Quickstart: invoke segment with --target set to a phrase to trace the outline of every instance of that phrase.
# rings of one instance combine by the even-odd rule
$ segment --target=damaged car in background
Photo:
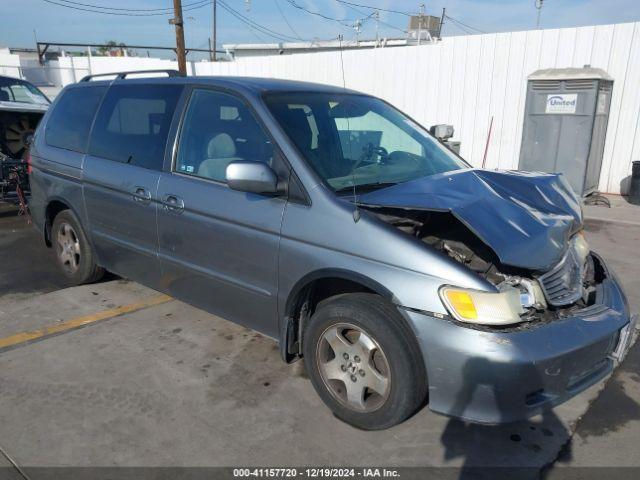
[[[31,208],[34,222],[70,280],[79,284],[97,280],[107,269],[276,339],[285,362],[301,359],[317,393],[338,418],[363,429],[384,429],[404,421],[426,403],[432,411],[476,422],[497,423],[526,419],[566,400],[606,377],[630,348],[635,322],[616,276],[589,246],[583,231],[581,204],[561,175],[509,171],[499,172],[473,168],[417,123],[381,99],[340,88],[285,80],[213,77],[129,78],[125,72],[108,81],[90,78],[64,90],[38,128],[32,145]]]
[[[51,101],[36,87],[27,81],[11,77],[0,76],[0,202],[4,201],[21,204],[24,209],[25,197],[28,193],[29,187],[26,157],[29,142],[40,120],[48,108]]]

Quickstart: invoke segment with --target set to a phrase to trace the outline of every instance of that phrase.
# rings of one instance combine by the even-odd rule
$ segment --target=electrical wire
[[[339,3],[344,3],[347,7],[359,14],[367,17],[367,19],[375,14],[375,12],[374,12],[370,15],[367,16],[367,13],[360,10],[352,6],[351,2],[341,2]],[[406,34],[408,34],[408,31],[404,29],[398,27],[382,20],[378,19],[379,23],[393,29],[397,30]],[[373,7],[366,7],[369,8],[375,8]],[[335,0],[338,1],[340,0]]]
[[[309,14],[323,18],[327,20],[333,21],[338,23],[344,27],[352,29],[353,25],[353,22],[345,19],[339,19],[323,14],[319,12],[315,12],[304,7],[298,4],[297,4],[295,0],[286,0],[290,5]]]
[[[174,15],[173,9],[143,9],[127,8],[107,7],[92,3],[87,3],[68,0],[42,0],[45,2],[54,5],[78,11],[108,15],[145,17],[148,16],[159,16]],[[281,41],[297,41],[302,39],[298,35],[295,37],[282,33],[278,32],[256,22],[239,12],[227,4],[222,0],[218,0],[219,5],[237,19],[248,26],[250,30],[261,42],[265,41],[258,34],[258,32]],[[212,4],[213,0],[200,0],[184,5],[183,12],[194,10]]]
[[[231,7],[225,2],[222,0],[218,0],[219,5],[233,16],[250,27],[250,29],[254,29],[261,33],[281,41],[293,41],[298,40],[297,38],[278,32],[262,25],[254,21]]]
[[[106,10],[122,11],[141,12],[147,12],[168,11],[173,12],[173,7],[157,8],[148,8],[142,9],[114,7],[110,7],[94,4],[89,3],[85,3],[69,0],[57,0],[63,3],[67,3],[75,5]],[[211,3],[211,0],[199,0],[192,3],[182,5],[184,9],[195,5],[202,4]]]
[[[485,31],[477,28],[460,21],[445,14],[445,18],[452,21],[460,27],[463,27],[462,30],[465,31],[464,28],[474,31],[478,33],[488,33]],[[474,33],[472,32],[466,32],[469,33]]]
[[[408,16],[412,16],[413,14],[406,12],[396,10],[381,8],[373,6],[359,4],[343,0],[335,0],[336,2],[347,5],[352,6],[366,8],[384,12],[393,13]]]
[[[274,0],[274,2],[282,18],[286,24],[296,37],[302,41],[305,41],[296,31],[289,22],[280,6],[279,2],[278,0]]]
[[[67,0],[60,0],[56,1],[52,0],[43,0],[44,2],[74,10],[108,15],[123,16],[136,16],[140,17],[149,16],[158,16],[173,15],[173,12],[149,13],[121,12],[97,10],[76,6],[70,4],[60,3]],[[197,6],[192,6],[188,8],[184,8],[182,12],[190,11],[212,4],[212,0],[204,0],[204,3],[197,4]],[[196,3],[191,5],[196,5]]]
[[[217,0],[219,5],[229,13],[243,23],[247,24],[249,27],[254,28],[259,32],[282,41],[297,41],[298,38],[278,32],[262,25],[252,20],[234,9],[222,0]]]
[[[461,32],[467,35],[471,35],[475,32],[473,32],[455,23],[452,23],[450,24]]]

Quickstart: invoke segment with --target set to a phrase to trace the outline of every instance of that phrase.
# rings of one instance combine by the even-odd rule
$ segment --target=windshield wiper
[[[358,184],[354,187],[358,193],[369,192],[388,187],[395,185],[400,182],[374,182],[370,183]],[[335,193],[339,194],[344,193],[351,193],[355,190],[353,186],[348,186],[335,190]]]

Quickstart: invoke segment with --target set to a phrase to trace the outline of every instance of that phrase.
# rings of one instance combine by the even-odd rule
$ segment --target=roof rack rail
[[[158,69],[156,70],[143,70],[133,71],[117,72],[103,73],[88,75],[82,78],[79,82],[87,82],[97,77],[112,76],[116,75],[116,79],[125,79],[128,75],[137,74],[162,73],[166,73],[168,77],[172,77],[185,76],[177,70],[173,69]]]

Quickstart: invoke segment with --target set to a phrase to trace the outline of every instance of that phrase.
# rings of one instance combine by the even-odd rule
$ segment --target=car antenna
[[[354,202],[353,220],[357,223],[359,220],[361,215],[358,206],[357,194],[356,189],[355,172],[355,168],[358,163],[354,163],[351,171]],[[338,35],[340,56],[341,69],[342,77],[343,89],[346,94],[346,83],[344,66],[343,55],[343,34]],[[349,120],[348,116],[344,118],[346,118],[347,126],[348,141],[349,151],[349,157],[351,160],[352,154],[351,133],[350,129]]]

